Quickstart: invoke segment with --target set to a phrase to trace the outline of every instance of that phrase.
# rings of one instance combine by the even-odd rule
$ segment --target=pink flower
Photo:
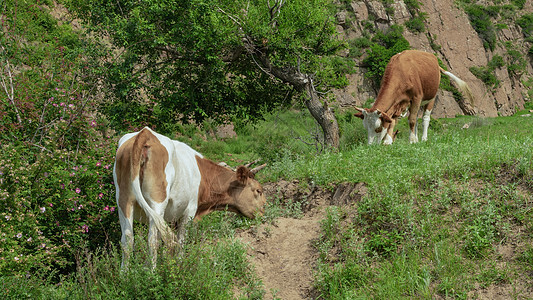
[[[81,189],[80,188],[76,188],[75,192],[79,194],[81,191]]]
[[[51,203],[48,204],[50,205],[48,206],[53,207],[53,204]]]
[[[87,233],[89,230],[89,226],[87,225],[82,225],[81,227],[83,232]]]
[[[110,211],[113,212],[115,211],[115,207],[110,207]]]
[[[109,206],[107,206],[103,209],[106,211],[110,210],[109,209]]]
[[[101,166],[101,162],[97,162],[96,164],[97,168],[99,166]]]
[[[93,127],[95,127],[97,125],[96,121],[92,120],[94,121],[91,121],[90,125]]]
[[[47,210],[46,209],[45,207],[41,207],[40,209],[41,213],[43,213]]]
[[[21,238],[22,237],[22,233],[18,233],[16,236],[17,238]]]
[[[99,193],[98,197],[100,200],[103,196],[103,193]]]

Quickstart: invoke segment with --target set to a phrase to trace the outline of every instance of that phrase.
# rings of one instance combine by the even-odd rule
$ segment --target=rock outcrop
[[[529,44],[525,40],[521,29],[514,20],[498,20],[498,22],[505,22],[506,28],[497,30],[497,43],[494,51],[485,49],[482,41],[472,26],[466,13],[452,0],[420,0],[420,11],[426,14],[425,22],[426,32],[414,33],[405,30],[403,34],[410,44],[412,48],[434,53],[439,57],[449,70],[468,83],[476,99],[477,115],[489,117],[510,115],[523,108],[527,97],[527,88],[521,83],[533,74],[532,59],[526,55]],[[362,35],[365,22],[372,22],[375,27],[383,30],[394,24],[403,24],[413,17],[402,0],[397,0],[387,9],[381,1],[363,0],[365,1],[352,1],[345,11],[337,14],[338,30],[342,37],[347,40],[354,39]],[[505,66],[494,71],[499,83],[498,87],[494,88],[488,86],[470,72],[470,67],[485,67],[494,56],[498,55],[506,59],[508,50],[505,46],[506,41],[513,45],[524,57],[527,62],[526,70],[519,76],[510,76]],[[379,89],[364,77],[365,70],[362,66],[355,74],[349,75],[350,85],[343,89],[334,92],[341,107],[360,106],[370,98],[375,98]],[[437,96],[437,103],[432,116],[437,117],[452,117],[465,114],[450,92],[440,90]],[[515,17],[533,12],[533,4],[527,0],[525,6]],[[431,48],[431,44],[439,45],[437,52]]]

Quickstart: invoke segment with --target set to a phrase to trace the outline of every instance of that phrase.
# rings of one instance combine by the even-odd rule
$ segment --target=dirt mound
[[[249,246],[248,255],[258,275],[262,280],[266,291],[265,299],[308,299],[313,298],[313,281],[314,263],[317,259],[318,254],[313,246],[313,242],[319,238],[320,232],[320,222],[325,216],[326,207],[330,205],[345,205],[359,200],[366,192],[366,187],[362,184],[345,183],[337,186],[333,191],[316,187],[309,187],[303,188],[298,181],[282,181],[275,183],[268,183],[263,186],[268,199],[277,197],[286,201],[300,202],[304,215],[300,218],[288,218],[282,217],[275,220],[274,224],[267,224],[239,233],[236,237]]]

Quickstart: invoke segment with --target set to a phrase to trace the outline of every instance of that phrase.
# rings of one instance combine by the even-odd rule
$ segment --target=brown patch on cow
[[[135,140],[132,138],[123,143],[123,145],[117,150],[116,159],[116,169],[117,183],[119,187],[119,195],[118,204],[123,213],[126,218],[129,218],[132,211],[133,206],[132,206],[135,200],[131,186],[131,149]]]
[[[423,51],[409,50],[393,56],[387,66],[382,80],[382,84],[373,109],[378,109],[382,112],[386,113],[393,118],[397,118],[410,106],[414,107],[418,112],[418,108],[423,100],[430,100],[434,98],[439,87],[440,79],[440,71],[437,58],[432,54]]]
[[[143,130],[139,134],[144,134],[148,137],[141,146],[142,153],[140,159],[140,168],[139,172],[141,187],[142,192],[143,190],[143,195],[148,195],[149,198],[155,202],[160,203],[165,201],[167,197],[166,189],[168,184],[166,178],[165,169],[169,159],[169,155],[167,150],[153,134],[147,130]]]
[[[132,182],[138,175],[140,182],[142,191],[145,196],[156,202],[163,202],[166,198],[166,189],[167,183],[164,171],[169,159],[168,151],[160,142],[149,130],[143,129],[140,133],[124,142],[117,152],[116,159],[116,169],[117,181],[119,188],[119,206],[126,218],[129,218],[136,200],[132,190]]]
[[[247,167],[241,166],[235,172],[225,167],[219,165],[207,159],[196,156],[197,163],[201,174],[201,180],[199,188],[198,207],[195,217],[197,220],[204,215],[216,210],[226,210],[241,214],[249,218],[253,218],[255,212],[263,213],[266,201],[261,185],[254,179],[254,175]]]
[[[199,187],[198,204],[198,208],[194,219],[198,219],[202,216],[205,215],[214,210],[226,209],[233,212],[239,213],[238,209],[234,206],[229,204],[229,196],[227,190],[232,181],[236,180],[235,172],[220,166],[209,160],[196,156],[196,160],[201,174],[201,182]]]

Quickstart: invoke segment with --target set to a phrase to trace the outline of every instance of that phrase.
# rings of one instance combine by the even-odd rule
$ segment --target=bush
[[[388,31],[376,33],[372,40],[376,43],[372,45],[367,53],[368,55],[363,61],[363,65],[369,69],[365,74],[366,77],[372,79],[375,85],[379,86],[387,64],[392,56],[410,48],[409,42],[402,36],[403,29],[401,26],[393,25]]]
[[[28,272],[62,270],[72,270],[75,251],[84,245],[93,249],[106,245],[109,239],[118,240],[119,232],[114,199],[114,190],[111,171],[114,152],[109,144],[112,140],[105,137],[95,144],[95,150],[82,155],[65,149],[58,149],[48,151],[23,144],[3,144],[0,155],[0,173],[3,177],[0,181],[1,214],[0,223],[0,274],[24,274]]]
[[[498,12],[497,7],[485,7],[480,5],[474,4],[470,4],[465,7],[465,11],[468,15],[471,23],[474,29],[482,40],[485,48],[494,51],[496,44],[497,40],[496,31],[492,23],[491,18],[496,16]]]
[[[494,89],[498,87],[500,82],[494,74],[494,70],[497,68],[502,68],[505,64],[503,59],[500,55],[495,55],[489,62],[486,67],[472,67],[469,69],[471,73],[484,82],[485,84]]]

